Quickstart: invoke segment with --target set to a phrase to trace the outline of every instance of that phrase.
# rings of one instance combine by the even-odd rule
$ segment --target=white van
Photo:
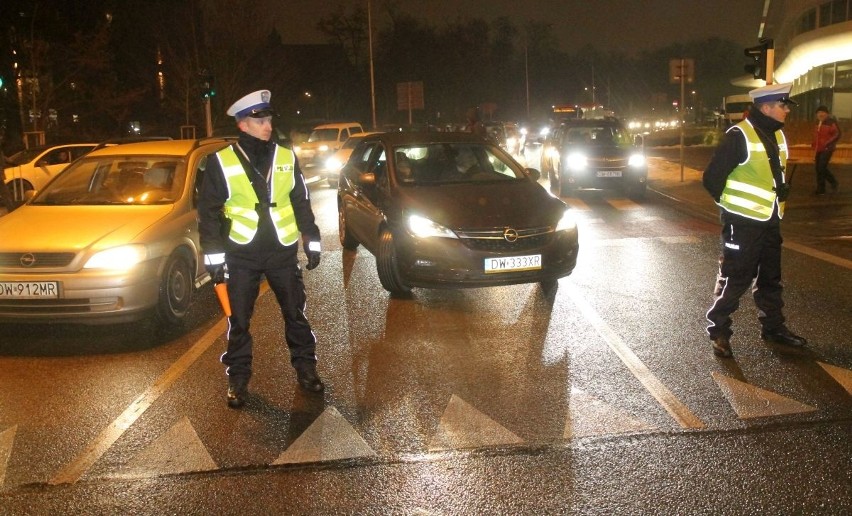
[[[352,134],[364,132],[362,126],[356,122],[335,123],[325,124],[314,127],[307,141],[297,145],[293,148],[303,172],[316,167],[322,167],[327,159],[335,153]]]

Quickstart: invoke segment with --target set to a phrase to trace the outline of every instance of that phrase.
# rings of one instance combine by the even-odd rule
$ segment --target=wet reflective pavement
[[[110,328],[4,326],[0,353],[0,513],[220,512],[225,513],[375,514],[803,512],[842,513],[852,509],[850,466],[852,459],[852,356],[848,334],[852,289],[849,268],[788,248],[784,255],[787,313],[791,327],[811,340],[808,349],[796,350],[762,343],[753,302],[745,298],[735,318],[734,361],[715,358],[703,331],[717,266],[719,228],[711,221],[674,208],[668,199],[652,193],[640,204],[610,192],[584,192],[565,200],[576,210],[582,246],[576,271],[549,294],[535,285],[463,290],[415,290],[410,299],[390,298],[379,285],[373,257],[365,250],[343,251],[337,242],[334,192],[322,183],[312,187],[325,252],[319,269],[305,272],[311,323],[319,339],[319,370],[328,388],[319,396],[298,389],[283,340],[283,328],[273,296],[261,295],[254,320],[255,368],[245,409],[226,408],[224,374],[218,358],[224,348],[224,327],[210,289],[202,290],[187,329],[169,334],[144,325]]]

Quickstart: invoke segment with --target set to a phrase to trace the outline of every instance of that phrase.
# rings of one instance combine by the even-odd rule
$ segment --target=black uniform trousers
[[[714,291],[715,299],[707,314],[709,324],[707,331],[711,339],[721,336],[730,337],[733,333],[731,328],[732,322],[731,316],[738,307],[740,298],[749,287],[753,287],[753,297],[758,310],[763,332],[774,332],[782,328],[784,324],[781,276],[781,249],[782,239],[778,222],[769,222],[765,224],[738,224],[727,220],[723,225],[722,236],[723,251],[720,260],[720,266]]]
[[[258,295],[261,279],[265,277],[280,306],[285,325],[285,338],[290,352],[292,365],[297,368],[300,362],[316,362],[315,348],[316,340],[304,312],[306,307],[306,296],[301,270],[296,263],[289,266],[260,269],[229,265],[227,286],[232,312],[229,322],[227,351],[222,355],[221,360],[227,367],[226,373],[231,377],[250,377],[252,369],[252,356],[253,338],[249,331],[250,322]]]

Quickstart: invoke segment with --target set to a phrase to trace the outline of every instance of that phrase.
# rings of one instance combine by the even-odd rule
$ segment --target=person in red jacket
[[[812,146],[815,151],[815,164],[817,187],[815,194],[822,195],[826,193],[826,182],[828,182],[832,191],[836,191],[838,187],[838,181],[828,169],[828,165],[841,133],[835,117],[831,116],[827,107],[821,104],[816,110],[817,123]]]

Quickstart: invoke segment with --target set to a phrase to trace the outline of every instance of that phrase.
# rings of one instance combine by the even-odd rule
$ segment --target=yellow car
[[[91,152],[65,169],[21,207],[0,219],[0,322],[63,322],[93,324],[133,321],[153,316],[161,323],[172,325],[181,323],[189,311],[194,291],[209,281],[201,256],[195,206],[196,192],[208,158],[230,143],[221,137],[197,140],[163,140],[107,146]]]

